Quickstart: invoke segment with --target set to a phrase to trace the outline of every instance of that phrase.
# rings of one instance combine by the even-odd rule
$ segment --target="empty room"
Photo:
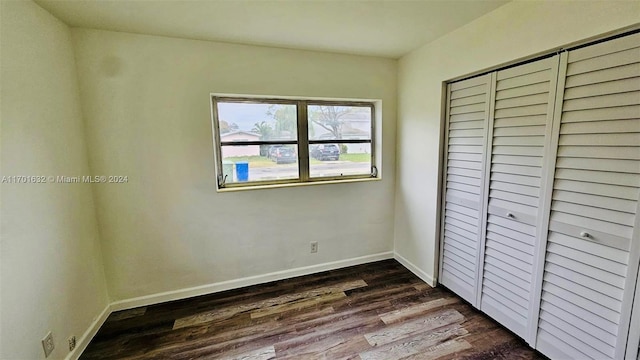
[[[0,250],[0,359],[597,359],[640,360],[640,0],[0,0],[0,131],[1,135]]]

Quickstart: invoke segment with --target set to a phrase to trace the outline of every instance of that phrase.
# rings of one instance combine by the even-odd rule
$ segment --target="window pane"
[[[218,102],[217,106],[221,142],[231,141],[282,140],[297,140],[297,118],[296,105],[292,104],[243,103],[225,102]]]
[[[371,140],[371,126],[372,122],[371,115],[371,108],[367,106],[344,106],[322,105],[309,105],[307,108],[309,122],[308,126],[309,140],[346,139]]]
[[[222,147],[222,152],[223,174],[226,175],[226,183],[253,181],[270,181],[286,179],[298,179],[298,162],[297,153],[295,145],[231,145]],[[266,155],[259,155],[262,153]]]
[[[334,144],[315,144],[309,146],[310,162],[310,177],[335,177],[353,175],[367,175],[371,173],[371,145],[368,143],[352,143],[346,144],[336,143]]]

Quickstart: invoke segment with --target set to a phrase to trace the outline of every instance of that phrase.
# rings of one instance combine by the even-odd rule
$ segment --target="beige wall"
[[[67,337],[74,335],[80,338],[109,302],[107,294],[91,185],[85,184],[1,184],[1,201],[0,318],[0,359],[40,359],[45,357],[40,342],[49,330],[53,332],[56,349],[50,358],[59,359],[68,355]],[[0,48],[1,148],[1,176],[34,175],[59,176],[89,175],[88,162],[70,31],[67,26],[30,1],[0,1]]]
[[[393,250],[396,84],[397,62],[386,59],[239,45],[81,29],[73,29],[83,107],[86,114],[90,160],[95,175],[128,175],[129,183],[95,187],[110,294],[114,300],[120,300],[380,253]],[[220,193],[216,192],[210,116],[209,93],[383,99],[383,181]],[[319,253],[310,255],[309,241],[319,241]]]
[[[437,265],[437,219],[438,177],[441,122],[442,82],[457,77],[552,49],[570,43],[628,26],[640,22],[640,1],[513,1],[433,42],[425,45],[400,59],[398,77],[398,96],[399,100],[396,199],[395,251],[413,264],[428,277],[434,277]]]

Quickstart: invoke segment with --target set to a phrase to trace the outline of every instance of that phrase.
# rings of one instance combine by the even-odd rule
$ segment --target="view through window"
[[[289,100],[217,97],[213,96],[213,120],[218,170],[218,183],[220,187],[246,186],[270,183],[286,183],[372,177],[374,173],[373,148],[374,104],[366,102],[321,102],[309,100]]]

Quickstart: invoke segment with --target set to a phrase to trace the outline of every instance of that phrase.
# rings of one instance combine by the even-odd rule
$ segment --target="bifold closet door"
[[[540,211],[540,200],[541,178],[543,170],[546,140],[551,134],[551,123],[557,83],[558,55],[497,72],[495,107],[490,139],[489,181],[486,234],[482,256],[483,274],[481,280],[480,309],[526,340],[531,317],[529,313],[534,259],[537,240],[540,236],[537,232],[538,215]]]
[[[477,291],[476,282],[478,271],[478,256],[483,218],[481,215],[483,199],[484,160],[486,144],[487,123],[491,94],[491,74],[449,84],[447,90],[447,126],[448,132],[446,136],[445,191],[444,198],[440,266],[440,282],[474,305]]]
[[[557,154],[552,192],[552,200],[543,276],[536,348],[551,358],[566,359],[620,359],[624,357],[631,316],[631,308],[638,270],[640,248],[637,219],[640,190],[640,35],[636,34],[567,52],[561,64],[560,78],[564,85],[561,119],[559,126]],[[566,77],[563,76],[566,55]]]
[[[640,272],[639,276],[636,280],[636,286],[634,299],[634,303],[632,311],[631,325],[628,340],[627,350],[626,352],[625,359],[630,360],[640,360]]]

